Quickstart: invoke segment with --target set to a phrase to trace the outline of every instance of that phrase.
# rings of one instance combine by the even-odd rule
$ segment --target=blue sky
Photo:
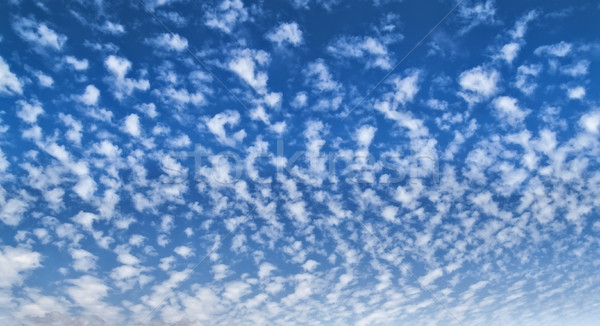
[[[224,0],[199,2],[171,0],[116,2],[102,1],[41,2],[12,0],[0,4],[0,321],[4,325],[323,325],[595,325],[600,315],[600,219],[600,138],[599,4],[593,1],[315,0],[260,1]]]

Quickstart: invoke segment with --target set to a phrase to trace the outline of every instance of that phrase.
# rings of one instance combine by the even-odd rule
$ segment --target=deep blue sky
[[[599,101],[600,5],[592,1],[463,1],[404,61],[400,61],[459,2],[400,0],[176,1],[116,2],[102,1],[40,2],[11,0],[0,5],[0,322],[4,325],[436,325],[595,325],[600,309],[599,285],[600,111]]]

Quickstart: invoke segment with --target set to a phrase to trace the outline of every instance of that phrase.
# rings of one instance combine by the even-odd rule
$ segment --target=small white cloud
[[[579,122],[580,126],[584,128],[586,131],[591,133],[596,134],[600,133],[600,110],[596,110],[585,114],[580,118]]]
[[[72,189],[79,197],[86,201],[92,200],[93,195],[97,189],[97,185],[93,178],[87,176],[82,177]]]
[[[42,87],[49,88],[53,86],[54,82],[53,78],[39,71],[38,71],[34,73],[36,74],[35,75],[38,80],[39,85]],[[0,80],[2,80],[2,78],[0,75]]]
[[[269,277],[273,271],[275,271],[277,268],[273,265],[267,262],[263,262],[259,267],[258,275],[260,279],[263,279]]]
[[[302,44],[303,40],[303,35],[301,30],[296,22],[292,22],[288,23],[283,23],[267,34],[266,38],[275,43],[279,46],[281,46],[287,43],[296,46]]]
[[[432,270],[424,276],[418,279],[422,286],[427,286],[431,284],[436,280],[442,276],[444,275],[443,269],[439,268]]]
[[[70,252],[71,256],[73,259],[73,269],[77,271],[87,272],[91,269],[95,269],[96,265],[97,257],[85,250],[81,249],[71,249]]]
[[[0,55],[0,94],[10,95],[17,94],[22,94],[23,92],[22,88],[23,84],[15,74],[11,72],[10,68],[4,60]]]
[[[487,98],[488,98],[496,93],[498,89],[497,84],[500,78],[499,73],[493,69],[487,69],[481,66],[477,66],[469,70],[462,72],[459,77],[459,83],[463,91],[459,92],[460,96],[470,103],[475,103]]]
[[[303,71],[306,76],[306,83],[310,86],[319,91],[319,92],[332,91],[339,89],[341,86],[338,82],[334,81],[328,67],[322,59],[319,59],[316,61],[308,64],[307,68]]]
[[[15,226],[19,224],[28,208],[28,204],[24,201],[18,198],[14,198],[2,203],[0,210],[0,221],[7,225],[11,226]]]
[[[511,63],[517,56],[519,49],[520,51],[520,46],[518,43],[512,42],[507,44],[506,44],[501,48],[500,52],[500,57],[506,61],[506,62]]]
[[[15,285],[20,285],[23,281],[25,277],[24,273],[28,271],[41,267],[42,255],[29,249],[20,247],[3,246],[0,250],[0,273],[2,276],[0,279],[0,289],[9,289]]]
[[[378,129],[372,126],[370,126],[366,125],[359,128],[356,133],[356,138],[357,142],[360,147],[369,147],[374,137],[377,130]]]
[[[394,83],[395,87],[394,99],[398,102],[404,105],[412,101],[419,90],[419,82],[420,70],[414,70],[407,76],[403,78],[395,78],[392,82]]]
[[[470,7],[466,5],[461,6],[459,10],[459,14],[465,22],[469,23],[458,31],[461,34],[465,34],[473,28],[480,25],[485,24],[495,24],[495,15],[496,11],[495,2],[492,0],[487,0],[485,3],[479,2]]]
[[[119,35],[125,33],[125,29],[123,25],[117,23],[109,22],[111,21],[106,21],[101,27],[100,25],[100,30],[106,33],[115,35]]]
[[[64,35],[60,34],[51,29],[45,24],[36,22],[32,19],[22,17],[18,17],[13,24],[13,28],[17,34],[24,40],[39,46],[35,49],[40,51],[46,48],[50,48],[54,50],[60,51],[68,38]]]
[[[166,50],[182,51],[188,48],[188,42],[186,38],[176,34],[164,33],[152,39],[146,39],[146,42],[158,48]]]
[[[86,59],[82,59],[80,60],[72,56],[66,56],[64,59],[66,63],[70,65],[76,70],[80,71],[87,70],[89,66],[88,60]]]
[[[122,130],[127,133],[134,137],[140,137],[141,133],[141,128],[139,118],[140,117],[136,114],[130,114],[125,118],[122,126]]]
[[[539,56],[545,55],[548,56],[564,57],[568,55],[571,51],[572,45],[563,41],[555,44],[541,46],[534,50],[534,53]]]
[[[540,73],[542,69],[541,65],[531,64],[533,65],[523,65],[518,67],[517,71],[517,75],[515,85],[519,90],[525,94],[530,95],[534,92],[537,87],[537,85],[532,79]]]
[[[228,137],[225,126],[234,127],[240,122],[240,116],[239,112],[235,111],[228,110],[217,114],[213,117],[209,119],[205,119],[205,123],[209,130],[217,139],[221,143],[226,145],[233,146],[238,140],[232,137]]]
[[[586,95],[586,91],[584,87],[580,86],[576,86],[578,87],[568,88],[567,90],[567,94],[569,98],[570,99],[574,99],[581,100]]]
[[[397,219],[396,218],[398,211],[398,207],[389,205],[385,207],[384,208],[381,214],[384,219],[385,220],[389,222],[393,222]]]
[[[225,292],[223,293],[223,297],[231,301],[236,302],[240,301],[242,297],[249,294],[251,291],[250,285],[244,282],[240,281],[229,282],[225,287]]]
[[[126,95],[131,95],[134,90],[147,90],[150,86],[149,81],[145,79],[139,79],[137,80],[125,77],[131,68],[131,62],[125,58],[111,55],[106,58],[105,63],[106,67],[112,75],[109,80],[114,90],[114,96],[120,100]]]
[[[561,67],[561,73],[567,75],[574,77],[583,76],[588,74],[589,70],[590,62],[587,60],[581,60],[571,65]]]
[[[93,85],[88,85],[85,90],[84,94],[82,94],[79,98],[80,101],[85,104],[89,106],[92,106],[97,104],[100,96],[100,91]]]
[[[302,108],[306,106],[308,98],[306,92],[298,92],[291,103],[290,104],[292,107],[297,108]]]
[[[319,264],[319,263],[314,260],[310,259],[309,258],[302,266],[302,268],[308,272],[310,272],[314,271]]]
[[[26,122],[32,124],[37,122],[38,116],[44,113],[44,111],[40,102],[36,100],[34,100],[30,103],[20,100],[16,103],[21,107],[17,112],[17,116]]]
[[[268,54],[262,50],[256,51],[246,49],[239,52],[228,64],[229,69],[234,72],[243,80],[256,90],[258,92],[262,94],[266,92],[266,88],[268,77],[266,73],[258,70],[259,67],[265,65],[269,62],[270,58]]]
[[[237,24],[248,20],[248,13],[241,0],[223,0],[220,5],[206,13],[205,20],[206,26],[220,30],[226,33],[231,33],[233,29]]]
[[[516,126],[524,121],[525,117],[531,112],[528,110],[524,110],[518,107],[516,99],[506,96],[502,96],[495,99],[493,103],[496,113],[498,117],[512,126]]]
[[[186,246],[179,246],[174,249],[174,251],[175,253],[184,258],[188,258],[194,255],[193,251],[190,247]]]
[[[387,48],[381,41],[369,36],[364,37],[352,36],[346,36],[338,39],[327,47],[327,51],[337,57],[346,58],[366,58],[367,62],[367,67],[378,67],[382,69],[390,69],[391,65]]]
[[[214,280],[217,281],[221,280],[228,276],[228,275],[232,273],[230,272],[228,266],[224,264],[218,264],[212,266],[211,270],[214,275]]]

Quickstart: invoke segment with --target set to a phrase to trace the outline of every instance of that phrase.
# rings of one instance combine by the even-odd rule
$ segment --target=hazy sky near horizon
[[[600,4],[596,1],[392,0],[246,0],[46,1],[8,0],[0,5],[0,325],[69,325],[499,325],[590,326],[600,320],[600,65]]]

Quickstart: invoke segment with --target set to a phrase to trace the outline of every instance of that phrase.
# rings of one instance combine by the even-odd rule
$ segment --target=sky
[[[318,325],[591,326],[600,320],[600,70],[600,5],[597,1],[391,0],[216,0],[54,1],[6,0],[0,6],[0,325]]]

